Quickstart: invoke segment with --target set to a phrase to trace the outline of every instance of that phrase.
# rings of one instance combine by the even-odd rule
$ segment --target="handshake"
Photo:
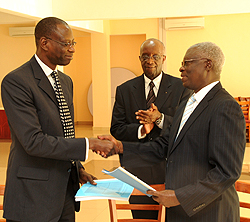
[[[122,154],[123,152],[123,145],[121,141],[116,140],[113,136],[109,135],[101,135],[103,136],[98,136],[98,139],[93,138],[89,138],[89,149],[105,158],[107,158],[110,156],[117,154]]]

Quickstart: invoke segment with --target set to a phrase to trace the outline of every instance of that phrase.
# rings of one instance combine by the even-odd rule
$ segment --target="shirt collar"
[[[162,77],[163,73],[162,75],[162,71],[161,74],[154,79],[153,78],[153,82],[157,90],[159,89]],[[144,73],[145,87],[146,89],[151,81]]]
[[[208,85],[204,87],[196,93],[194,93],[194,97],[199,104],[201,101],[207,94],[219,81],[214,81],[216,82],[213,82]]]
[[[54,70],[53,70],[46,65],[46,64],[41,61],[39,57],[35,54],[35,57],[38,63],[41,67],[47,77],[51,74]]]

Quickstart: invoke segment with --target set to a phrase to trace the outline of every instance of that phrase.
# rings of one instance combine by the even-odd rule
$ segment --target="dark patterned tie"
[[[75,137],[74,126],[71,116],[69,108],[64,96],[63,93],[60,81],[58,75],[56,71],[53,71],[51,75],[55,82],[54,85],[54,89],[57,101],[58,101],[58,106],[62,124],[65,138],[73,138]]]
[[[152,103],[154,103],[155,99],[156,99],[153,88],[155,86],[152,80],[149,84],[150,88],[150,90],[147,97],[146,101],[147,109],[148,109],[150,108]]]

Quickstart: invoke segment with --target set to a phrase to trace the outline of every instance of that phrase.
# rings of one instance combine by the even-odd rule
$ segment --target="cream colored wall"
[[[0,47],[0,82],[2,82],[3,77],[8,73],[19,66],[24,63],[31,58],[35,51],[35,47],[34,38],[32,37],[10,37],[9,34],[9,25],[0,25],[0,42],[1,40]],[[2,107],[2,101],[0,98],[0,107]]]
[[[203,41],[212,41],[218,44],[223,50],[226,56],[226,60],[221,79],[223,86],[234,96],[250,96],[250,89],[249,85],[250,79],[247,68],[250,56],[250,46],[249,42],[250,36],[250,29],[247,27],[250,22],[250,13],[245,14],[223,15],[205,17],[205,29],[197,30],[167,31],[166,51],[167,57],[167,72],[176,76],[180,76],[178,69],[185,53],[186,49],[193,44]],[[140,43],[146,38],[153,37],[158,38],[158,24],[157,19],[141,20],[115,20],[110,22],[110,47],[111,67],[123,67],[132,71],[137,75],[141,73],[141,68],[138,60],[139,48]],[[87,108],[87,91],[92,79],[91,56],[90,54],[91,36],[82,36],[77,32],[73,31],[77,42],[76,52],[73,60],[69,66],[65,67],[65,72],[71,76],[74,82],[74,96],[76,121],[92,121],[92,117]],[[34,37],[9,37],[8,30],[9,25],[0,25],[0,38],[2,43],[0,45],[0,81],[9,72],[22,64],[31,58],[35,51]],[[1,100],[0,101],[0,107],[2,107]]]
[[[110,34],[113,35],[126,35],[131,34],[129,35],[142,34],[146,34],[146,38],[158,38],[158,20],[157,18],[154,18],[150,19],[141,19],[129,20],[131,19],[123,20],[111,20],[110,23]]]
[[[80,31],[73,30],[75,38],[77,42],[76,51],[74,58],[70,64],[64,68],[64,72],[72,77],[74,84],[74,92],[75,114],[75,121],[82,121],[87,122],[92,121],[92,116],[89,111],[87,107],[87,100],[86,96],[87,94],[88,88],[91,82],[91,70],[90,41],[91,43],[90,35],[86,35],[86,32],[83,36]],[[9,27],[14,25],[0,25],[0,38],[1,42],[0,47],[1,54],[0,55],[0,83],[5,75],[11,71],[18,67],[27,61],[32,57],[36,50],[34,36],[28,37],[9,37]],[[1,98],[0,100],[0,108],[3,107]]]
[[[140,61],[139,60],[140,47],[142,43],[142,42],[146,40],[146,36],[147,35],[144,34],[140,35],[114,35],[110,37],[111,39],[111,45],[110,49],[111,55],[111,67],[119,67],[127,69],[131,71],[136,75],[138,76],[142,74],[142,70]]]
[[[249,12],[250,6],[250,0],[210,0],[209,3],[205,0],[187,0],[189,1],[177,0],[173,1],[169,0],[157,0],[153,2],[142,0],[128,0],[124,1],[110,0],[97,0],[93,1],[83,0],[71,0],[70,4],[64,0],[52,0],[53,13],[57,16],[71,20],[79,20],[83,19],[87,20],[104,19],[125,19],[148,18],[155,18],[187,16],[210,15]],[[3,6],[8,5],[5,0],[1,0],[0,3],[3,1]],[[35,0],[40,3],[43,0]],[[8,0],[12,2],[16,0]],[[68,10],[64,10],[66,6]]]
[[[113,35],[110,38],[110,45],[111,67],[122,67],[130,70],[137,75],[140,75],[142,71],[138,60],[140,44],[146,39],[146,36],[151,37],[157,37],[158,31],[158,23],[157,19],[148,19],[144,20],[114,21],[110,22],[110,29]],[[81,123],[92,122],[93,118],[89,111],[87,103],[87,95],[89,87],[92,81],[91,39],[91,35],[82,34],[82,32],[73,29],[74,36],[77,43],[76,48],[76,52],[72,61],[68,66],[64,67],[64,72],[70,76],[71,76],[74,84],[75,121]],[[35,48],[34,37],[9,37],[8,28],[12,25],[0,25],[0,39],[7,44],[0,44],[0,49],[2,53],[0,55],[0,81],[10,71],[18,67],[25,62],[28,61],[35,52]],[[97,44],[96,51],[97,55],[100,52]],[[110,121],[109,120],[106,126],[109,127]],[[141,34],[135,36],[135,32]],[[101,71],[98,75],[104,75]],[[1,100],[0,98],[0,107],[2,107]],[[125,55],[127,59],[123,59]],[[102,93],[102,90],[97,93]]]
[[[92,80],[91,57],[91,36],[89,35],[81,36],[79,31],[73,30],[74,37],[76,42],[77,42],[75,55],[73,60],[71,61],[70,65],[64,67],[64,72],[69,75],[70,75],[73,81],[74,85],[74,99],[75,117],[75,121],[80,123],[84,122],[85,123],[92,122],[92,116],[88,109],[87,96],[88,90]]]
[[[93,110],[93,125],[94,129],[100,129],[104,128],[109,129],[110,124],[111,120],[111,94],[110,63],[110,25],[109,21],[104,21],[104,33],[91,33],[91,47],[92,69],[92,80]]]
[[[139,55],[139,49],[142,42],[147,38],[153,37],[158,38],[158,19],[147,19],[143,20],[118,20],[110,21],[110,67],[122,67],[130,70],[139,76],[142,72],[138,57]],[[72,77],[74,84],[74,89],[75,117],[76,115],[75,122],[84,123],[93,121],[93,118],[87,106],[87,94],[90,83],[91,84],[93,75],[97,72],[102,78],[104,74],[103,66],[97,61],[96,67],[100,69],[100,71],[96,71],[92,73],[91,63],[94,62],[90,59],[92,53],[100,54],[101,44],[96,40],[98,43],[95,48],[93,47],[94,52],[91,52],[91,37],[89,36],[80,37],[79,32],[74,31],[74,35],[77,41],[76,52],[73,60],[70,65],[64,68],[65,73],[70,75]],[[106,122],[97,126],[98,127],[109,127],[111,114],[111,105],[109,111],[105,111],[110,113],[109,118]],[[104,91],[101,87],[97,86],[96,89],[97,94],[102,95]],[[103,114],[96,114],[93,115],[103,118]],[[97,110],[101,113],[105,110],[102,108]],[[107,103],[103,98],[101,102]],[[102,36],[102,34],[96,34],[96,36]],[[100,83],[95,83],[100,85],[103,81]],[[103,55],[100,59],[104,58]]]
[[[221,47],[226,57],[226,62],[221,77],[222,84],[227,90],[230,93],[234,96],[250,96],[250,76],[247,68],[249,63],[250,53],[250,31],[249,27],[250,21],[250,13],[245,14],[225,15],[209,16],[205,16],[205,29],[195,30],[185,30],[167,31],[167,72],[179,77],[180,77],[179,68],[184,55],[188,47],[196,43],[206,41],[210,41],[214,42]]]

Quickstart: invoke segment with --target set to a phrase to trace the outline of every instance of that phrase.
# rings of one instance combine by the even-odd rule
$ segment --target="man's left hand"
[[[136,114],[136,118],[140,121],[140,124],[149,124],[154,123],[157,119],[161,117],[161,114],[158,109],[157,106],[155,106],[152,102],[151,107],[149,110],[139,110],[134,114]]]
[[[79,171],[79,179],[81,184],[84,184],[88,182],[89,181],[92,185],[96,185],[97,183],[93,181],[97,179],[96,177],[88,173],[82,168],[80,168]]]
[[[148,194],[152,195],[152,198],[160,204],[163,205],[168,208],[173,207],[179,205],[180,205],[180,203],[177,198],[174,190],[170,190],[156,191],[148,190],[147,193]]]
[[[149,134],[153,128],[154,127],[154,123],[150,123],[152,124],[143,124],[143,127],[141,129],[141,135]]]

